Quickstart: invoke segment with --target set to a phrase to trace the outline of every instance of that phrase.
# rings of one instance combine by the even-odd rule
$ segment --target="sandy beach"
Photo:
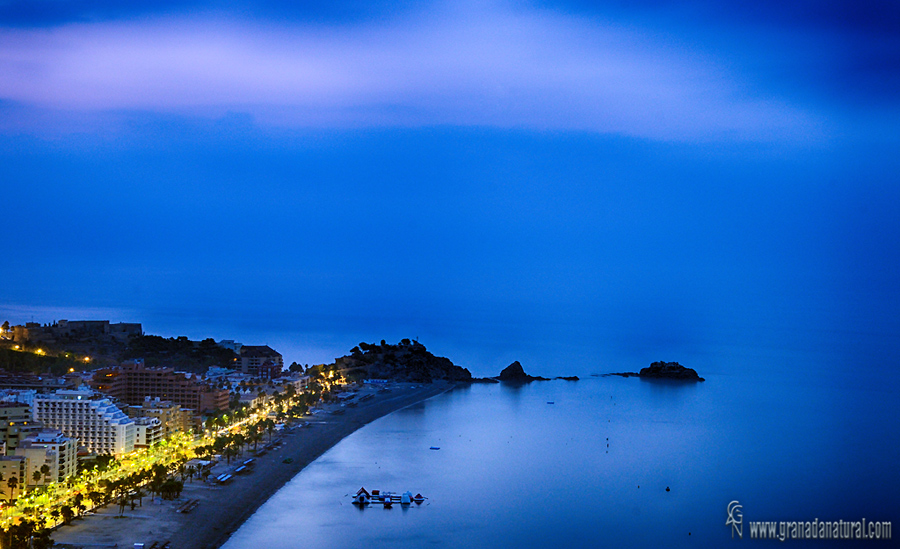
[[[132,511],[126,508],[124,517],[118,517],[118,506],[113,504],[96,510],[94,514],[53,530],[52,536],[58,547],[71,548],[133,547],[133,543],[145,543],[145,548],[192,549],[213,549],[221,546],[266,500],[304,468],[341,440],[361,427],[382,416],[450,390],[455,385],[444,382],[424,385],[395,383],[390,384],[390,392],[379,393],[376,387],[366,387],[360,394],[367,392],[375,397],[351,407],[330,404],[309,419],[309,426],[285,430],[272,437],[276,447],[254,460],[254,464],[243,474],[236,474],[233,481],[225,485],[206,483],[198,479],[185,481],[185,487],[179,499],[173,501],[145,498],[143,504]],[[210,480],[220,474],[232,472],[243,460],[253,456],[246,452],[243,457],[232,461],[230,465],[223,461],[214,466]],[[188,513],[176,512],[193,502],[192,509]],[[339,409],[344,411],[338,415],[330,413]]]

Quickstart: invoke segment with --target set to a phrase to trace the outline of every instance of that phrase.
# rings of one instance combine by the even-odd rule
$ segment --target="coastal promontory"
[[[468,382],[474,380],[469,370],[454,364],[447,358],[433,355],[418,341],[403,339],[397,345],[389,344],[383,339],[380,344],[361,343],[352,349],[350,354],[336,359],[333,367],[349,379],[388,379],[397,381],[426,382],[437,380]]]

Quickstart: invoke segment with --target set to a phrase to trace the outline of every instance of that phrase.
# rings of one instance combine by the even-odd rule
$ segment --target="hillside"
[[[327,365],[323,368],[337,370],[350,380],[373,379],[387,379],[417,382],[430,382],[434,380],[471,381],[472,377],[469,370],[453,364],[448,358],[434,356],[421,343],[404,339],[397,345],[388,344],[383,340],[378,344],[361,343],[351,350],[351,354],[336,359],[334,365]]]

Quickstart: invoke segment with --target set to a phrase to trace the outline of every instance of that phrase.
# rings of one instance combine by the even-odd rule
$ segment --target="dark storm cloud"
[[[642,0],[634,2],[550,1],[536,3],[552,9],[644,23],[699,43],[708,42],[711,34],[722,48],[732,49],[738,56],[771,43],[771,47],[780,48],[787,59],[799,55],[803,59],[788,70],[775,66],[766,71],[773,85],[778,79],[807,93],[838,101],[849,99],[860,105],[867,102],[894,103],[900,95],[900,3],[891,0],[833,1],[804,0],[789,2],[768,0],[752,2]]]

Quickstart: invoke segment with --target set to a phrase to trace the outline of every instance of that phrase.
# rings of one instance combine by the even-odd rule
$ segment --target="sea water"
[[[546,381],[520,385],[471,385],[382,417],[343,440],[276,493],[225,545],[226,549],[366,547],[403,544],[412,547],[540,547],[631,546],[706,547],[738,542],[739,536],[727,522],[727,504],[737,500],[742,507],[744,544],[749,539],[749,521],[891,520],[898,527],[900,492],[896,380],[842,376],[810,376],[797,371],[791,375],[709,375],[704,383],[677,383],[617,377],[587,377],[579,381]],[[360,488],[424,494],[428,498],[421,505],[359,508],[349,498]],[[792,547],[821,543],[791,541]]]

